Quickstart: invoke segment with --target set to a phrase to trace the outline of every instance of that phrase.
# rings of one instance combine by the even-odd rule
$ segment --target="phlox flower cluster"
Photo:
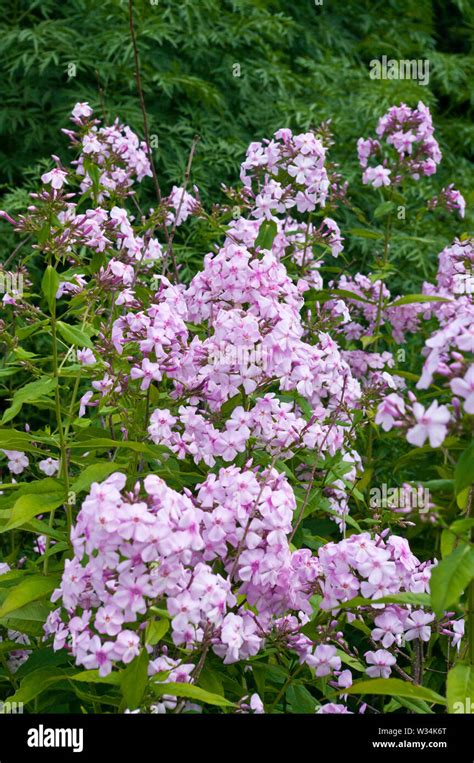
[[[441,153],[438,143],[434,137],[434,129],[429,109],[420,101],[415,110],[404,104],[392,107],[380,118],[376,130],[377,138],[358,139],[357,147],[360,165],[364,168],[363,182],[374,187],[397,185],[408,177],[417,180],[422,176],[428,176],[434,174],[441,159]],[[376,166],[369,166],[369,161],[377,162]]]
[[[284,213],[294,207],[300,212],[310,212],[315,210],[317,206],[324,206],[328,195],[329,187],[328,175],[324,165],[326,150],[321,140],[311,132],[295,135],[287,127],[275,133],[273,139],[251,143],[247,151],[246,158],[241,167],[241,179],[250,196],[253,200],[253,217],[270,219],[277,213]]]
[[[442,188],[440,192],[428,202],[428,208],[433,209],[439,207],[450,212],[457,211],[460,217],[464,218],[466,202],[461,193],[455,188],[453,182],[445,188]]]
[[[381,596],[407,591],[420,592],[428,590],[431,563],[421,563],[411,552],[407,541],[399,536],[381,537],[365,533],[322,547],[316,556],[309,549],[291,550],[289,542],[296,502],[286,477],[273,469],[262,470],[231,466],[210,474],[193,495],[187,490],[178,494],[156,475],[148,475],[143,482],[144,496],[138,483],[132,492],[125,492],[126,476],[117,472],[100,484],[95,482],[83,504],[72,532],[74,557],[66,562],[62,581],[52,598],[61,605],[51,613],[45,627],[47,636],[54,635],[54,649],[69,648],[78,664],[107,676],[115,664],[130,662],[142,648],[144,631],[152,605],[166,607],[171,623],[173,644],[193,652],[208,645],[226,664],[254,657],[270,638],[280,638],[319,676],[338,674],[341,686],[350,684],[350,670],[340,677],[341,660],[334,645],[327,642],[328,631],[319,644],[300,632],[312,612],[311,596],[321,594],[321,610],[337,611],[341,604],[359,594],[373,601],[374,627],[372,638],[386,649],[417,637],[428,641],[433,614],[408,607],[376,604]],[[155,657],[150,646],[150,675],[170,671],[165,680],[191,680],[194,661],[180,662],[167,653]],[[385,673],[391,663],[377,651],[366,662]],[[332,639],[340,639],[334,620]]]
[[[80,143],[81,152],[78,160],[73,162],[77,173],[82,178],[81,191],[85,192],[92,187],[94,180],[90,173],[91,165],[99,168],[99,181],[102,189],[97,200],[109,195],[127,195],[136,177],[139,182],[145,177],[152,175],[146,143],[140,140],[130,128],[116,120],[112,126],[98,127],[96,120],[91,119],[93,112],[87,103],[77,104],[72,113],[72,119],[79,128],[78,133],[68,130],[64,130],[74,143]]]
[[[420,323],[419,318],[425,309],[425,305],[415,303],[393,306],[389,303],[395,300],[387,286],[380,280],[373,280],[368,276],[358,273],[354,276],[342,275],[337,282],[331,282],[329,286],[348,292],[354,293],[354,300],[348,294],[345,300],[350,320],[343,322],[336,330],[348,340],[359,339],[366,335],[373,335],[377,328],[385,322],[390,326],[393,338],[397,344],[403,343],[407,333],[417,333]],[[330,300],[325,306],[326,310],[333,307],[334,301]],[[382,302],[381,309],[378,305]]]
[[[472,361],[474,350],[474,306],[472,295],[458,288],[458,284],[469,284],[471,269],[474,262],[474,248],[470,239],[462,242],[456,241],[440,253],[437,284],[424,284],[423,293],[440,300],[423,304],[424,317],[437,319],[439,326],[426,340],[422,353],[425,359],[420,378],[416,385],[419,390],[428,389],[436,377],[444,380],[447,402],[453,404],[451,409],[435,400],[427,407],[417,401],[413,393],[409,393],[407,401],[395,393],[391,393],[380,403],[375,420],[388,432],[393,426],[400,426],[404,428],[408,442],[421,447],[427,440],[432,447],[438,447],[444,442],[450,426],[456,426],[456,420],[460,418],[462,410],[467,414],[474,414],[474,365]]]
[[[292,456],[292,448],[304,447],[333,455],[344,445],[344,431],[341,426],[321,423],[312,418],[310,422],[296,413],[294,404],[282,402],[271,392],[257,399],[254,406],[248,412],[238,405],[226,421],[224,429],[220,430],[195,407],[181,406],[176,417],[166,409],[156,409],[151,416],[148,432],[154,443],[166,446],[181,458],[191,455],[197,464],[202,460],[209,466],[214,467],[216,456],[226,461],[233,461],[237,454],[244,452],[251,437],[255,446],[263,448],[272,454],[283,454],[287,457]],[[321,413],[324,418],[325,412],[322,408]]]

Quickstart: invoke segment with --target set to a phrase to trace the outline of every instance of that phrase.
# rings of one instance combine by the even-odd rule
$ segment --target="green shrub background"
[[[193,136],[201,136],[192,169],[192,181],[199,186],[205,205],[221,200],[220,183],[233,184],[238,178],[238,168],[248,142],[264,138],[283,125],[302,131],[331,119],[335,143],[330,155],[351,182],[359,172],[355,148],[357,137],[372,135],[378,118],[390,105],[404,101],[413,106],[421,99],[431,107],[444,158],[437,175],[414,189],[413,194],[425,194],[451,182],[472,202],[472,180],[474,81],[474,5],[468,0],[327,0],[320,6],[310,0],[134,0],[134,12],[150,132],[159,139],[155,157],[162,187],[181,182]],[[13,214],[23,209],[40,171],[51,166],[50,153],[58,153],[68,159],[67,138],[60,133],[76,100],[85,100],[110,121],[119,116],[141,135],[144,127],[135,82],[127,0],[29,0],[4,0],[0,32],[0,54],[2,61],[0,135],[0,185],[4,207]],[[399,241],[400,269],[411,263],[403,279],[431,276],[439,250],[455,235],[468,230],[468,223],[441,213],[410,222],[411,239]],[[425,87],[412,80],[372,80],[369,76],[370,60],[381,57],[430,60],[430,85]],[[374,242],[359,239],[346,242],[348,254],[359,261],[367,255]],[[4,226],[0,254],[2,260],[10,253],[14,241]],[[364,195],[351,199],[362,211],[366,210]],[[347,229],[358,223],[341,215],[340,224]],[[67,75],[73,63],[76,76]]]

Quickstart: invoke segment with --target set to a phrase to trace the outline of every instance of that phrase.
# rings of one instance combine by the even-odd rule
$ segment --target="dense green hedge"
[[[473,38],[474,8],[467,0],[452,2],[425,0],[328,0],[320,6],[309,0],[288,3],[283,0],[156,0],[134,0],[145,93],[153,131],[159,135],[161,170],[171,179],[178,180],[183,168],[183,151],[197,131],[202,137],[194,174],[200,185],[215,190],[224,170],[231,179],[245,144],[287,123],[302,128],[332,117],[341,154],[352,149],[354,139],[387,105],[402,99],[412,102],[422,97],[433,107],[443,131],[448,173],[456,161],[465,173],[474,145],[474,130],[471,122],[474,64],[469,55]],[[6,0],[0,32],[3,77],[1,84],[2,115],[0,126],[2,149],[0,168],[3,182],[16,181],[57,146],[57,134],[73,102],[84,99],[100,109],[101,100],[109,118],[118,114],[139,130],[141,122],[133,75],[133,57],[128,28],[128,3],[117,0],[68,0],[67,4],[49,0]],[[384,54],[398,58],[429,58],[431,79],[427,89],[409,81],[371,81],[368,75],[368,61]],[[68,77],[68,65],[76,64],[76,76]],[[240,64],[241,76],[236,76],[235,64]]]
[[[430,105],[444,157],[436,179],[436,188],[454,181],[470,203],[473,172],[470,163],[474,145],[474,128],[472,123],[474,67],[472,54],[474,6],[466,0],[326,0],[321,6],[310,0],[182,0],[133,0],[150,132],[158,137],[157,166],[164,187],[181,180],[194,134],[201,137],[193,164],[192,181],[199,185],[206,204],[220,199],[220,182],[235,183],[238,166],[248,142],[267,136],[284,124],[301,130],[331,118],[335,141],[331,157],[341,163],[349,180],[360,171],[354,148],[358,136],[372,134],[377,119],[389,105],[405,101],[413,106],[420,98]],[[0,186],[5,196],[3,204],[11,213],[25,207],[26,194],[41,167],[50,166],[49,155],[60,150],[67,156],[67,140],[58,136],[75,101],[86,100],[111,121],[116,115],[142,133],[142,117],[136,90],[127,0],[68,0],[67,4],[48,0],[7,0],[3,7],[0,41],[3,75],[0,85],[2,108],[0,120]],[[466,225],[440,214],[437,223],[417,221],[418,246],[407,240],[400,255],[410,258],[419,277],[424,277],[446,239],[467,229]],[[411,80],[370,80],[370,60],[382,57],[430,60],[430,80],[427,88]],[[372,242],[356,241],[358,252],[364,254]],[[2,248],[11,250],[10,236],[5,237]],[[364,210],[363,197],[353,200]],[[346,229],[357,222],[347,218]],[[348,242],[350,253],[355,242]]]

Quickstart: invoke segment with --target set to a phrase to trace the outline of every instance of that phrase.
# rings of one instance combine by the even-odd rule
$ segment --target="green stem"
[[[384,271],[388,264],[389,259],[390,241],[392,229],[392,212],[390,211],[387,216],[384,237],[383,262],[383,268],[380,279],[380,286],[374,330],[373,334],[375,338],[373,347],[373,351],[377,353],[379,342],[378,336],[382,319],[383,303]],[[371,465],[373,454],[373,444],[374,432],[373,427],[369,424],[367,444],[367,464]],[[393,186],[390,192],[389,202],[393,200]],[[370,488],[371,481],[370,479],[367,489]]]
[[[470,582],[468,589],[468,611],[467,628],[468,650],[469,663],[474,667],[474,580]]]
[[[281,699],[293,681],[303,669],[304,665],[300,665],[293,674],[288,677],[280,691],[278,693],[274,701],[267,712],[268,714],[272,714]]]
[[[471,580],[468,587],[467,598],[467,625],[466,629],[467,633],[468,655],[468,659],[471,666],[474,666],[474,580]],[[474,483],[469,490],[466,511],[466,517],[470,517],[472,512],[474,497]],[[474,542],[474,530],[471,530],[471,542]]]
[[[53,377],[57,382],[55,390],[55,406],[56,424],[59,436],[60,450],[60,465],[59,474],[63,477],[66,495],[68,498],[69,496],[68,456],[61,412],[61,403],[59,381],[59,373],[56,322],[56,311],[54,305],[52,310],[51,319],[52,353]],[[48,567],[49,559],[48,552],[51,540],[49,534],[46,539],[45,555],[43,569],[44,574],[48,574]],[[68,533],[69,536],[72,525],[72,508],[66,499],[65,505],[66,510]],[[55,513],[54,508],[49,515],[49,528],[53,528]]]

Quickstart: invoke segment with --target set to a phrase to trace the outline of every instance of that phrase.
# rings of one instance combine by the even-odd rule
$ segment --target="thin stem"
[[[55,395],[55,406],[56,424],[59,436],[60,450],[60,468],[59,472],[64,481],[66,496],[69,497],[68,456],[67,451],[65,435],[63,428],[61,409],[61,403],[59,381],[59,371],[57,342],[56,319],[56,308],[54,303],[51,316],[52,356],[53,372],[53,376],[56,380]],[[48,534],[46,540],[45,555],[43,569],[44,574],[47,574],[49,558],[48,553],[51,538]],[[68,536],[72,526],[72,509],[68,501],[65,502],[68,531]],[[53,528],[55,513],[54,509],[50,512],[49,521],[49,528]]]
[[[162,196],[151,150],[149,129],[148,125],[148,121],[142,85],[138,49],[133,17],[133,0],[129,0],[129,22],[134,58],[135,72],[135,76],[143,119],[145,142],[147,146],[147,150],[151,168],[156,195],[159,204],[161,204]]]
[[[467,630],[468,658],[470,665],[474,666],[474,580],[471,580],[468,587],[467,600]],[[473,508],[474,498],[474,483],[470,488],[468,494],[468,498],[466,510],[466,517],[470,517]],[[471,542],[474,542],[474,528],[471,532]]]
[[[144,137],[147,148],[147,153],[150,164],[155,193],[159,206],[162,202],[162,194],[158,179],[151,146],[147,112],[142,84],[139,56],[133,14],[133,0],[129,0],[129,26],[133,50],[135,74],[135,78],[139,97],[143,121]],[[175,280],[178,281],[178,270],[173,251],[171,246],[171,256]],[[170,236],[165,223],[163,229],[168,245],[170,241]]]
[[[413,673],[413,677],[414,683],[418,685],[422,685],[423,675],[424,656],[423,651],[423,642],[419,638],[414,641]]]
[[[293,674],[289,676],[278,693],[274,701],[268,710],[268,714],[272,713],[287,690],[293,681],[302,670],[305,665],[300,665]]]

